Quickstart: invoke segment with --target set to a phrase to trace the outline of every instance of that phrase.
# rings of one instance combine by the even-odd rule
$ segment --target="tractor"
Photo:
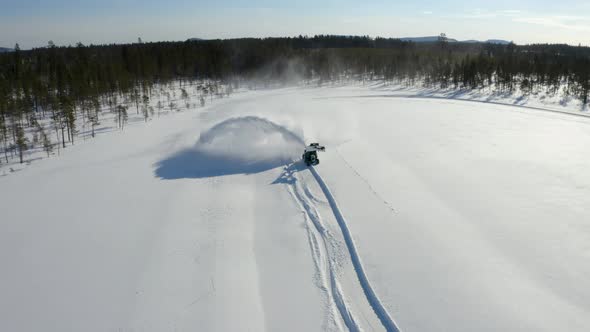
[[[303,161],[305,162],[307,166],[314,166],[319,164],[319,160],[317,156],[317,152],[320,151],[325,151],[325,147],[321,146],[317,143],[311,143],[310,145],[306,147],[302,156]]]

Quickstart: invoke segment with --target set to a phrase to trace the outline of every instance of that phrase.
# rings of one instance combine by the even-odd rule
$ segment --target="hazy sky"
[[[11,47],[17,42],[24,48],[46,45],[48,40],[52,40],[58,45],[74,44],[79,41],[85,44],[95,43],[131,42],[140,37],[145,41],[184,40],[191,37],[216,38],[280,36],[326,34],[346,34],[393,37],[436,35],[444,31],[450,37],[460,39],[507,39],[517,43],[550,42],[590,45],[590,0],[487,0],[452,0],[448,1],[422,0],[391,1],[381,0],[312,0],[273,1],[267,0],[216,0],[207,1],[170,0],[166,1],[114,0],[93,1],[83,0],[0,0],[0,46]]]

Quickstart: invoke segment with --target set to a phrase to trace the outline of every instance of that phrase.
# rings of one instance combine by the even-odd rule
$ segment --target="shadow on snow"
[[[295,177],[295,173],[308,169],[308,168],[302,160],[300,160],[291,163],[285,166],[283,171],[278,178],[273,181],[272,184],[284,184],[291,185],[297,182],[297,178]]]
[[[193,149],[186,149],[175,154],[157,163],[155,173],[157,177],[169,180],[173,179],[194,178],[203,178],[239,174],[250,174],[259,173],[287,164],[291,160],[267,160],[258,162],[238,159],[230,156],[220,156],[211,154]]]

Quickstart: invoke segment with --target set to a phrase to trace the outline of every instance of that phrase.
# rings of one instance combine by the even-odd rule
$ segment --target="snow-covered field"
[[[590,118],[521,107],[439,98],[448,96],[414,92],[342,87],[314,89],[294,88],[241,93],[204,108],[182,112],[106,134],[68,148],[60,157],[44,159],[0,178],[0,331],[335,331],[344,330],[463,331],[590,331],[590,131]],[[316,141],[326,145],[327,151],[319,156],[321,164],[310,170],[299,161],[304,144]]]

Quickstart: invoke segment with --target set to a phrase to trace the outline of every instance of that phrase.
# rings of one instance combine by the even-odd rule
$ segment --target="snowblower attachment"
[[[325,151],[325,147],[321,146],[317,143],[311,143],[310,145],[305,148],[304,153],[302,157],[307,166],[314,166],[319,164],[319,160],[317,156],[317,151]]]

